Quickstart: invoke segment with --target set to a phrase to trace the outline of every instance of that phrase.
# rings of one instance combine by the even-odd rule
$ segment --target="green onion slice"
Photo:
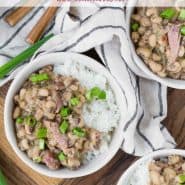
[[[70,99],[70,104],[73,106],[77,106],[78,105],[80,101],[79,98],[75,97]]]
[[[67,156],[63,153],[65,152],[60,152],[58,155],[58,159],[61,161],[63,161],[67,159]]]
[[[34,74],[30,76],[29,80],[34,83],[36,83],[44,81],[49,80],[49,77],[47,73],[43,73],[39,74]]]
[[[36,156],[33,160],[34,162],[39,163],[43,160],[42,159],[39,155],[37,158]]]
[[[59,128],[61,133],[64,134],[66,133],[69,127],[69,124],[65,119],[61,124]]]
[[[164,19],[168,19],[168,20],[172,19],[175,15],[176,13],[175,9],[171,8],[167,8],[165,9],[160,13],[160,17],[162,17]]]
[[[61,118],[62,116],[63,118],[69,116],[70,112],[70,109],[66,107],[62,107],[60,111]]]
[[[138,31],[139,27],[139,23],[135,23],[137,22],[131,24],[131,26],[132,31],[135,31],[133,32]]]
[[[72,130],[73,134],[79,137],[85,137],[86,136],[86,132],[79,127],[77,127]]]
[[[24,118],[22,117],[18,117],[16,120],[17,125],[18,124],[22,124],[24,122]]]
[[[180,20],[184,20],[185,18],[185,9],[181,9],[180,11],[179,18]]]
[[[86,99],[89,101],[93,100],[93,98],[99,99],[102,100],[106,99],[106,93],[103,89],[102,91],[99,87],[95,87],[93,88],[86,93]]]
[[[180,174],[178,177],[178,182],[181,183],[185,183],[185,174]]]
[[[27,116],[25,119],[26,124],[32,127],[36,125],[37,121],[36,120],[33,116]]]
[[[42,139],[42,138],[46,138],[47,136],[47,129],[45,128],[39,128],[38,130],[37,128],[36,134],[37,138]]]
[[[185,36],[185,25],[183,25],[180,29],[181,34],[184,36]]]
[[[44,150],[45,148],[45,140],[43,139],[39,139],[39,148],[40,150]]]

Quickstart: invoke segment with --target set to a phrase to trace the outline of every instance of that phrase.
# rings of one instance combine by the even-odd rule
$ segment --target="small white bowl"
[[[127,182],[128,179],[132,176],[134,172],[138,167],[139,166],[143,163],[147,161],[149,161],[153,159],[159,159],[163,157],[166,157],[170,155],[179,155],[185,157],[185,150],[175,149],[167,149],[163,150],[160,150],[152,153],[141,158],[131,165],[123,174],[117,184],[118,185],[126,185],[125,182]]]
[[[38,58],[33,61],[24,68],[16,77],[9,89],[5,102],[4,119],[4,123],[6,136],[10,144],[15,152],[19,157],[22,161],[34,170],[42,174],[50,177],[63,178],[72,178],[84,176],[95,172],[101,168],[109,162],[117,152],[120,147],[123,140],[123,121],[125,116],[124,112],[126,112],[126,105],[124,97],[122,92],[119,86],[115,81],[111,74],[100,64],[96,61],[86,56],[78,54],[70,53],[65,53],[59,52],[61,53],[49,54],[45,55]],[[29,75],[40,68],[47,65],[51,65],[58,64],[70,61],[70,60],[75,61],[88,67],[94,71],[101,74],[105,76],[109,82],[111,87],[115,94],[116,101],[121,113],[121,118],[118,126],[115,130],[108,150],[102,154],[101,154],[88,163],[84,165],[79,169],[74,171],[66,169],[61,169],[53,171],[49,169],[45,166],[40,164],[35,163],[27,157],[27,155],[18,148],[16,140],[16,136],[14,128],[14,123],[12,119],[13,102],[13,98]]]
[[[126,23],[128,27],[127,30],[127,36],[130,43],[130,46],[131,52],[133,56],[134,61],[139,68],[150,78],[168,87],[179,89],[185,89],[185,80],[180,80],[169,78],[167,77],[163,78],[159,76],[150,70],[149,68],[144,62],[136,53],[134,45],[130,36],[130,30],[131,16],[135,8],[137,1],[135,0],[130,0],[128,4],[127,18]]]

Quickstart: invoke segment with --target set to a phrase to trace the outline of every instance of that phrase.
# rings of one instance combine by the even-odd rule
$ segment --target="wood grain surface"
[[[134,162],[136,158],[127,154],[120,150],[112,160],[103,168],[97,172],[91,175],[80,178],[74,179],[70,179],[66,180],[50,178],[43,176],[35,172],[25,165],[14,153],[7,141],[5,135],[3,125],[3,109],[4,101],[9,84],[4,85],[6,86],[0,88],[0,139],[1,137],[0,146],[0,167],[7,178],[9,185],[116,185],[117,182],[122,173],[128,168],[130,164]],[[185,142],[184,138],[185,134],[185,90],[168,89],[168,115],[164,123],[167,127],[176,140],[178,145],[177,148],[185,148]],[[97,59],[97,55],[96,57],[94,53],[90,55]]]

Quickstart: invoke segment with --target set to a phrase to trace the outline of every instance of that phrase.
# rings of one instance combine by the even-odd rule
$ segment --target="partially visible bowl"
[[[156,81],[161,83],[166,86],[173,88],[180,89],[185,89],[185,80],[175,79],[169,78],[167,77],[163,78],[159,76],[150,70],[149,68],[144,62],[137,54],[132,40],[131,38],[130,29],[131,17],[137,3],[137,0],[130,0],[127,6],[128,6],[127,10],[127,18],[126,22],[128,26],[127,32],[127,36],[130,43],[130,46],[131,52],[133,56],[134,61],[138,67],[142,70],[144,74],[148,76],[150,78]]]
[[[108,163],[111,160],[118,150],[123,140],[123,122],[125,115],[122,113],[126,112],[126,105],[124,97],[122,92],[119,86],[109,72],[100,64],[96,61],[86,56],[78,54],[70,53],[65,53],[59,52],[61,53],[49,54],[40,57],[36,59],[25,67],[16,77],[9,89],[5,102],[4,119],[4,123],[6,135],[7,139],[15,152],[21,160],[31,168],[36,171],[42,174],[50,177],[63,178],[73,178],[87,175],[92,173],[98,170]],[[105,153],[101,154],[88,163],[84,165],[79,169],[74,171],[66,169],[60,169],[55,171],[49,170],[46,166],[34,163],[31,159],[28,158],[26,154],[19,149],[17,145],[15,132],[12,118],[13,102],[13,98],[29,75],[35,71],[47,65],[51,65],[63,63],[70,61],[70,60],[75,61],[81,64],[86,66],[96,72],[101,74],[105,76],[109,82],[111,87],[114,92],[117,103],[121,113],[120,121],[118,126],[115,130],[108,150]]]
[[[158,159],[164,157],[166,157],[170,155],[179,155],[185,157],[185,152],[184,150],[176,149],[167,149],[163,150],[160,150],[152,153],[141,158],[131,165],[123,174],[117,184],[118,185],[128,185],[124,183],[127,182],[129,178],[133,175],[134,171],[136,170],[138,166],[147,161],[149,161],[153,159]]]

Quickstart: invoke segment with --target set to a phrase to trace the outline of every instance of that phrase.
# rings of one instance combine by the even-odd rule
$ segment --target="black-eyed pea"
[[[138,22],[140,22],[141,16],[137,14],[133,14],[131,17],[132,19]]]
[[[181,46],[179,50],[178,56],[181,57],[183,57],[185,53],[185,50],[184,46]]]
[[[26,89],[22,88],[20,91],[19,96],[20,94],[20,98],[22,101],[25,97],[26,93]]]
[[[176,173],[173,169],[169,168],[165,168],[163,171],[163,175],[164,175],[166,181],[169,182],[176,177]]]
[[[148,40],[149,44],[152,48],[156,46],[157,38],[155,34],[153,34],[149,36]]]
[[[139,39],[139,35],[138,32],[132,32],[131,36],[133,41],[136,43],[137,43]]]
[[[138,32],[141,36],[142,35],[145,33],[146,29],[145,27],[141,26],[140,26],[138,30]]]
[[[141,47],[145,47],[146,44],[145,43],[143,40],[140,40],[138,44],[140,48]]]
[[[156,15],[153,15],[151,18],[151,22],[156,24],[160,24],[162,22],[162,18]]]
[[[162,65],[153,61],[150,61],[149,64],[150,69],[155,73],[157,73],[161,71],[162,69]]]
[[[152,184],[157,185],[161,185],[160,177],[161,177],[159,172],[155,171],[150,171],[150,179]]]
[[[29,144],[27,139],[23,139],[18,143],[20,144],[18,144],[21,150],[21,151],[25,151],[29,149]]]
[[[157,53],[153,53],[152,56],[152,58],[153,60],[158,62],[161,61],[161,56],[156,54]]]
[[[157,73],[158,75],[159,76],[163,78],[164,78],[168,75],[167,74],[165,70],[164,68],[163,70]]]
[[[43,88],[39,90],[38,95],[43,97],[47,97],[49,95],[49,91],[47,89]]]
[[[15,119],[20,116],[21,112],[21,111],[20,107],[17,106],[14,110],[13,115],[14,120]]]
[[[180,64],[182,68],[185,68],[185,59],[181,60]]]
[[[149,18],[145,17],[142,17],[140,21],[140,24],[145,27],[147,27],[151,26],[151,22]]]
[[[157,15],[157,9],[155,8],[147,8],[146,13],[147,16]]]
[[[182,68],[179,62],[173,62],[175,63],[170,63],[167,65],[167,69],[169,72],[176,73],[180,72]]]
[[[24,137],[26,134],[25,130],[26,129],[22,128],[18,130],[17,131],[17,136],[19,139]]]
[[[151,50],[149,48],[143,47],[139,47],[136,51],[138,55],[139,55],[145,58],[149,58],[151,54]]]

